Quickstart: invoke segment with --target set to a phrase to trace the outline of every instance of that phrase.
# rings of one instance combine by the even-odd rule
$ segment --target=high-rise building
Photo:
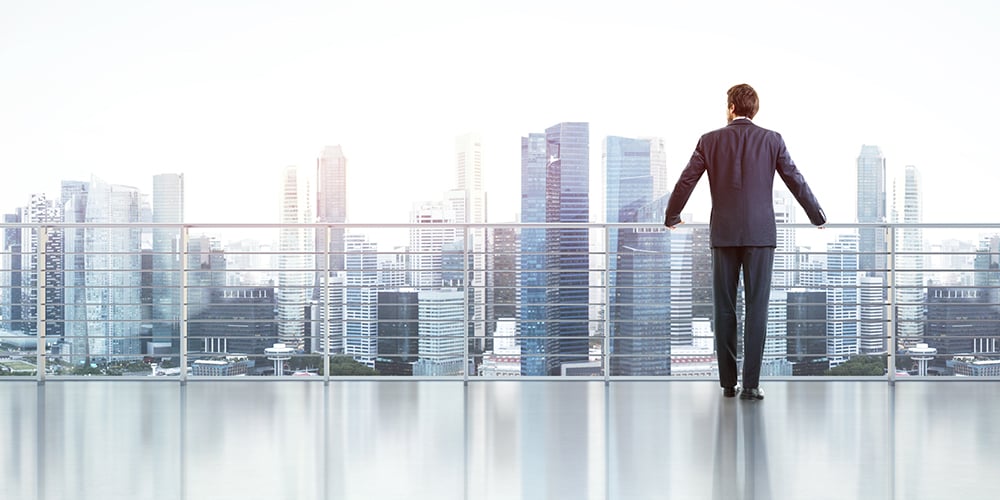
[[[419,293],[414,288],[378,291],[378,355],[376,361],[376,370],[382,375],[413,376],[413,369],[419,355],[420,325]]]
[[[418,344],[419,358],[413,369],[413,376],[447,376],[462,375],[464,371],[464,357],[466,328],[465,319],[465,292],[460,290],[439,289],[418,291],[419,311],[419,339]]]
[[[317,205],[316,222],[340,224],[347,222],[347,160],[340,145],[325,147],[317,160],[316,177],[316,201]],[[315,248],[321,252],[326,242],[329,255],[328,270],[334,272],[344,270],[344,241],[345,229],[334,227],[327,232],[324,228],[315,232]],[[323,268],[321,259],[317,259],[317,271],[322,272]]]
[[[781,224],[790,224],[796,222],[794,200],[786,190],[775,190],[773,196],[773,203],[776,222],[779,226],[776,231],[777,242],[773,265],[772,288],[786,290],[795,286],[795,270],[797,258],[796,251],[797,247],[795,229],[781,226]]]
[[[769,376],[789,376],[793,374],[792,366],[787,358],[787,291],[772,288],[769,296],[768,311],[768,318],[761,374]]]
[[[325,353],[329,343],[329,354],[344,354],[345,285],[346,281],[345,273],[341,271],[321,278],[318,284],[319,292],[317,300],[313,305],[312,312],[313,325],[311,329],[312,335],[310,351],[314,353]]]
[[[856,219],[858,223],[885,223],[887,219],[886,194],[886,161],[879,147],[875,145],[863,145],[857,161]],[[859,265],[861,270],[870,276],[885,277],[887,250],[884,228],[859,228]]]
[[[550,266],[550,256],[546,254],[548,228],[527,227],[522,229],[520,235],[520,270],[519,279],[521,292],[520,301],[522,352],[521,363],[522,375],[546,375],[546,337],[548,333],[546,321],[547,309],[547,271]],[[521,138],[521,223],[546,223],[546,138],[544,134],[533,133]]]
[[[858,294],[858,236],[854,234],[840,234],[836,240],[827,245],[827,277],[826,282],[829,287],[826,294],[827,302],[827,352],[831,367],[835,367],[847,361],[850,356],[858,352],[858,313],[859,309]]]
[[[514,319],[518,317],[519,292],[518,283],[519,256],[518,251],[519,240],[516,228],[494,227],[488,235],[487,267],[489,271],[487,278],[487,324],[488,328],[486,349],[496,349],[488,342],[493,336],[499,321],[506,319]]]
[[[283,169],[281,182],[282,192],[280,216],[278,268],[278,287],[276,292],[278,305],[278,326],[279,342],[292,349],[303,349],[305,340],[306,307],[313,294],[313,281],[315,276],[314,257],[315,232],[312,228],[301,226],[313,222],[311,196],[309,181],[301,170],[293,165]]]
[[[152,227],[153,288],[152,329],[153,342],[162,343],[169,343],[174,346],[179,346],[180,338],[181,288],[181,264],[180,259],[181,225],[184,221],[184,174],[167,174],[158,174],[153,177],[152,222],[158,224],[172,224],[176,226]]]
[[[585,228],[547,228],[541,233],[530,231],[522,232],[522,288],[531,286],[533,291],[544,291],[544,298],[533,293],[522,295],[522,335],[525,339],[523,346],[522,371],[523,375],[556,375],[561,373],[562,363],[588,360],[589,282],[589,230]],[[538,133],[522,138],[522,222],[573,223],[587,223],[589,219],[589,124],[566,122],[546,129],[543,144]],[[542,143],[545,156],[540,155]],[[545,281],[534,281],[540,277]]]
[[[344,294],[345,308],[344,333],[345,337],[344,354],[351,356],[360,363],[374,369],[378,350],[377,340],[378,328],[378,267],[377,246],[363,235],[347,233],[345,237],[345,287]]]
[[[978,348],[982,339],[989,339],[995,336],[996,326],[1000,318],[990,305],[989,292],[984,288],[932,286],[927,289],[927,315],[928,325],[925,338],[927,344],[937,349],[938,354],[947,356],[980,352]],[[942,365],[943,361],[933,363]]]
[[[708,226],[690,229],[692,241],[691,249],[692,253],[692,317],[696,319],[703,319],[714,320],[713,297],[712,262],[710,239],[710,232]]]
[[[24,320],[21,324],[21,331],[34,336],[38,331],[38,312],[39,272],[43,264],[45,271],[45,300],[46,336],[54,338],[62,337],[64,330],[64,295],[62,261],[64,234],[60,228],[54,228],[24,227],[20,229],[21,250],[20,254],[21,284],[21,313]],[[54,200],[50,200],[43,194],[32,194],[28,205],[22,209],[22,218],[23,222],[41,225],[62,222],[63,218],[61,205]],[[43,262],[38,261],[39,246],[45,252],[45,258]]]
[[[277,326],[275,320],[276,299],[273,287],[264,286],[242,287],[233,287],[211,289],[207,305],[200,313],[190,316],[188,327],[189,343],[188,350],[192,357],[198,357],[199,353],[213,354],[244,354],[256,356],[259,361],[263,359],[264,349],[272,346],[277,336]]]
[[[787,333],[786,340],[788,360],[793,364],[793,375],[822,375],[829,367],[826,338],[827,304],[826,292],[794,289],[787,292]]]
[[[859,353],[866,355],[876,355],[886,353],[886,339],[887,307],[885,300],[886,294],[885,285],[882,277],[874,276],[860,276],[858,292],[859,300]]]
[[[670,369],[670,344],[691,345],[691,235],[687,232],[672,235],[664,230],[652,230],[625,227],[609,229],[607,271],[609,290],[614,291],[606,298],[609,312],[610,365],[611,375],[667,375]],[[666,193],[654,200],[655,177],[663,171],[653,172],[652,143],[663,146],[660,140],[607,137],[604,144],[606,220],[610,223],[631,223],[646,222],[660,218]]]
[[[23,300],[22,289],[23,277],[21,265],[22,258],[21,231],[19,227],[6,227],[3,232],[2,253],[0,257],[0,291],[2,299],[0,303],[0,327],[15,331],[23,331]],[[4,223],[16,224],[21,222],[23,209],[18,207],[14,213],[4,215]]]
[[[93,177],[87,186],[63,183],[63,193],[70,196],[65,211],[67,222],[95,223],[95,227],[67,229],[65,241],[66,251],[66,335],[69,351],[69,360],[76,365],[96,358],[106,360],[128,358],[143,353],[140,340],[141,324],[141,231],[139,227],[100,227],[109,224],[137,224],[140,218],[140,193],[133,187],[109,184]]]
[[[430,201],[414,204],[409,222],[422,225],[410,229],[410,238],[409,259],[410,285],[422,289],[427,289],[442,286],[442,264],[441,260],[443,247],[447,244],[451,243],[460,238],[454,226],[446,226],[455,223],[454,214],[441,202]]]
[[[897,179],[894,188],[894,223],[903,223],[896,237],[895,270],[894,287],[898,321],[896,325],[897,339],[897,348],[908,349],[921,340],[924,333],[925,285],[923,277],[923,236],[921,228],[908,225],[922,223],[922,197],[921,178],[918,168],[906,165],[903,179]]]

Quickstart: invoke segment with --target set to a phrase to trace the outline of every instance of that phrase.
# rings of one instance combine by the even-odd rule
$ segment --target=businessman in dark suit
[[[741,268],[743,272],[746,308],[742,399],[759,400],[764,398],[759,382],[765,339],[774,254],[777,241],[772,195],[774,175],[776,171],[799,204],[804,208],[812,224],[822,227],[827,218],[809,187],[790,157],[780,134],[757,126],[751,121],[759,107],[758,95],[750,85],[740,84],[728,89],[728,126],[703,135],[671,194],[665,214],[665,225],[671,229],[682,223],[680,214],[703,173],[708,172],[712,203],[710,223],[710,243],[712,248],[715,333],[721,386],[725,397],[734,397],[737,392],[737,290]]]

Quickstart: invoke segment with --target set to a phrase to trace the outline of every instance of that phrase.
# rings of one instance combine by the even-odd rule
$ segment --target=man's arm
[[[776,170],[791,193],[803,208],[813,225],[821,226],[827,222],[825,214],[804,178],[792,160],[783,141],[779,134],[779,152],[777,159]]]
[[[680,217],[681,213],[700,178],[706,169],[707,166],[704,157],[702,147],[702,142],[700,139],[695,150],[685,169],[684,169],[671,194],[665,213],[665,218],[664,225],[671,228],[683,222]]]

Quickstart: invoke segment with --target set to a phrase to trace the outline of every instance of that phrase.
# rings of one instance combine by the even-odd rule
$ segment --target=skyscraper
[[[776,230],[777,242],[774,259],[773,267],[772,288],[787,290],[795,285],[796,247],[795,229],[780,226],[782,224],[796,223],[794,200],[786,190],[774,190],[773,203],[776,222],[779,226]]]
[[[410,223],[426,225],[410,229],[409,268],[411,275],[410,282],[412,286],[424,289],[442,286],[442,251],[445,245],[452,243],[459,237],[454,226],[441,226],[455,223],[454,214],[441,202],[428,201],[420,203],[415,203],[410,218]]]
[[[296,166],[290,166],[283,169],[281,186],[282,190],[280,217],[278,266],[278,287],[276,292],[278,307],[278,333],[280,342],[293,349],[300,349],[304,347],[305,334],[306,306],[311,297],[314,275],[314,230],[300,225],[312,222],[312,206],[308,179]]]
[[[787,292],[787,351],[788,359],[793,365],[793,375],[822,375],[829,367],[826,338],[827,304],[826,292],[794,289]]]
[[[465,291],[442,289],[440,290],[422,290],[418,292],[419,308],[419,358],[413,369],[413,376],[437,376],[462,375],[465,368],[463,364],[464,356],[464,337],[466,333],[465,316]]]
[[[450,198],[461,203],[452,203],[452,211],[458,224],[482,224],[487,222],[486,194],[483,189],[482,174],[482,160],[483,156],[481,136],[471,133],[456,137],[456,184],[455,195]],[[470,317],[474,337],[480,340],[480,348],[486,332],[486,229],[472,227],[467,230],[468,239],[467,245],[472,257],[470,265],[469,288],[469,297],[471,302]]]
[[[97,358],[107,360],[125,358],[141,354],[142,348],[139,337],[141,329],[141,229],[137,227],[102,227],[98,226],[66,230],[66,280],[68,293],[66,298],[67,338],[71,359],[74,364]],[[140,218],[140,193],[133,187],[109,184],[93,177],[87,186],[77,183],[63,183],[63,196],[70,196],[65,213],[69,222],[82,222],[98,224],[136,224]]]
[[[522,375],[546,375],[546,320],[547,271],[550,259],[546,253],[548,228],[521,228],[520,241],[520,287],[521,291],[520,302],[522,349]],[[544,134],[533,133],[521,138],[521,223],[546,223],[546,140]]]
[[[850,356],[858,352],[858,309],[858,236],[854,234],[840,234],[836,241],[827,244],[827,283],[829,287],[827,294],[827,351],[831,368],[846,362]]]
[[[381,375],[413,375],[413,366],[419,357],[419,330],[420,324],[419,293],[412,289],[378,291],[378,356],[376,360],[376,368]]]
[[[488,306],[487,310],[488,338],[492,338],[499,321],[503,319],[513,319],[517,317],[519,299],[518,276],[518,264],[519,260],[518,249],[519,243],[517,229],[510,227],[493,227],[488,238],[487,266],[490,271],[487,276],[488,293],[487,302]],[[491,348],[488,344],[487,349]]]
[[[325,147],[317,160],[316,177],[316,199],[317,205],[316,222],[323,223],[345,223],[347,216],[347,160],[340,145]],[[344,270],[344,228],[331,228],[329,232],[329,239],[327,248],[329,253],[329,271],[334,272]],[[318,230],[315,235],[315,248],[321,252],[328,233],[324,230]],[[323,268],[321,261],[317,259],[317,269],[319,273]]]
[[[181,302],[180,232],[184,217],[184,174],[168,174],[154,175],[153,180],[153,205],[152,222],[158,224],[174,224],[179,226],[167,227],[154,227],[152,231],[153,287],[152,327],[153,343],[168,343],[173,346],[179,346],[179,326]]]
[[[886,206],[886,162],[879,147],[874,145],[863,145],[857,160],[856,214],[858,223],[885,223],[887,219]],[[885,277],[887,247],[885,239],[885,231],[880,228],[859,228],[859,267],[866,275]]]
[[[345,275],[346,287],[344,291],[345,310],[344,334],[345,336],[344,353],[370,368],[375,368],[377,354],[378,312],[378,267],[377,246],[363,235],[347,233],[345,237]]]
[[[922,223],[922,207],[921,178],[918,168],[906,165],[903,179],[897,179],[894,188],[894,222],[903,224],[896,237],[895,288],[895,303],[897,307],[897,347],[907,349],[914,346],[922,338],[924,331],[924,295],[923,264],[924,256],[920,254],[923,250],[923,236],[920,228],[907,225]]]

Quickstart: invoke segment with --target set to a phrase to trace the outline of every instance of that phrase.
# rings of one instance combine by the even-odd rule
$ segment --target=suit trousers
[[[743,385],[745,389],[758,387],[767,327],[769,302],[775,247],[716,247],[712,248],[715,333],[721,387],[735,387],[737,383],[737,313],[736,309],[739,278],[742,269],[743,275],[745,302]]]

